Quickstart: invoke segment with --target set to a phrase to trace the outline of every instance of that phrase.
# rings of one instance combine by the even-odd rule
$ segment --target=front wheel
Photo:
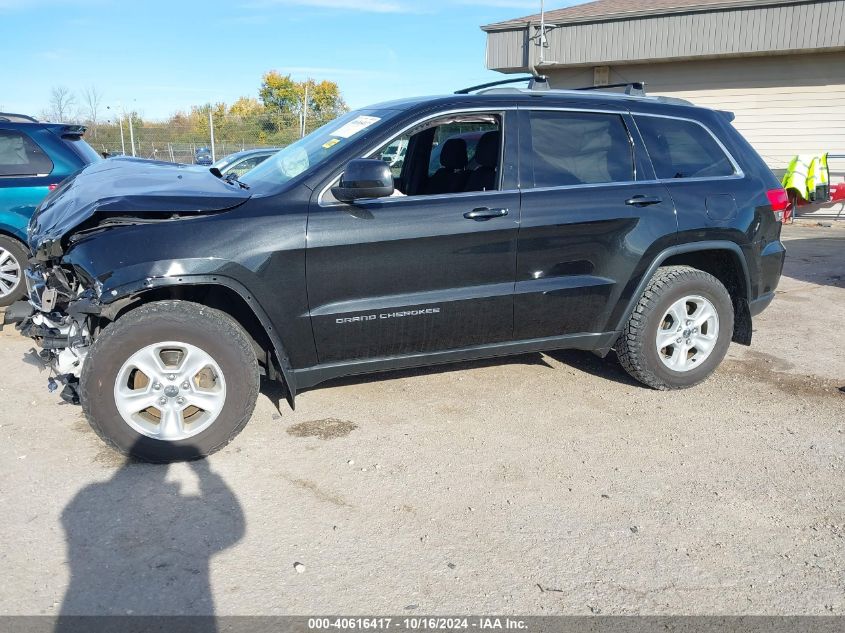
[[[23,279],[23,271],[26,266],[28,257],[26,249],[22,243],[5,235],[0,235],[0,307],[6,307],[24,297],[26,293],[26,285]]]
[[[84,365],[80,382],[81,403],[90,424],[102,439],[122,453],[150,462],[169,462],[195,459],[211,454],[226,445],[248,422],[256,403],[259,383],[258,365],[250,340],[241,327],[225,313],[194,303],[183,301],[162,301],[144,305],[130,312],[103,330],[92,346]]]
[[[699,384],[711,375],[724,358],[733,335],[734,313],[730,295],[722,283],[713,276],[703,271],[686,266],[668,266],[659,268],[649,283],[617,342],[616,349],[621,364],[632,377],[649,386],[661,390],[686,388]]]

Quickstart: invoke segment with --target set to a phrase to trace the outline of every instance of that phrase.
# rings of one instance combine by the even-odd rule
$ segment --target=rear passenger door
[[[520,111],[520,151],[522,208],[515,293],[515,338],[524,339],[598,333],[612,330],[626,300],[631,297],[644,269],[644,255],[674,244],[678,228],[673,203],[665,187],[657,181],[626,111],[588,111],[580,109],[531,108]]]

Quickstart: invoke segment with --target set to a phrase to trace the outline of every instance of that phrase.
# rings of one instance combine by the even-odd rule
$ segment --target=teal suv
[[[0,113],[0,307],[7,306],[24,296],[26,290],[23,274],[28,256],[26,241],[26,228],[36,207],[60,182],[86,165],[102,158],[82,139],[86,127],[77,125],[42,123],[27,115]]]

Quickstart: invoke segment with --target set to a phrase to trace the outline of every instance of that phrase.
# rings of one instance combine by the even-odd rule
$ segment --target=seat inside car
[[[497,171],[499,155],[500,131],[495,130],[487,132],[481,136],[477,144],[474,159],[479,165],[469,174],[464,191],[485,191],[497,189]]]
[[[426,194],[454,193],[463,191],[468,177],[466,169],[468,162],[467,144],[463,138],[450,138],[445,141],[440,156],[440,162],[441,166],[428,180],[425,191]]]

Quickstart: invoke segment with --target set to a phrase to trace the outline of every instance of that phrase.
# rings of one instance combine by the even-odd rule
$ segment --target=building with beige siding
[[[685,98],[696,104],[735,112],[735,124],[775,171],[783,169],[793,154],[826,151],[845,153],[845,0],[600,0],[544,13],[545,36],[538,14],[481,27],[487,32],[487,67],[505,73],[534,72],[548,76],[552,88],[567,88],[633,81],[646,81],[647,93]],[[845,172],[845,161],[831,161],[832,172]]]

